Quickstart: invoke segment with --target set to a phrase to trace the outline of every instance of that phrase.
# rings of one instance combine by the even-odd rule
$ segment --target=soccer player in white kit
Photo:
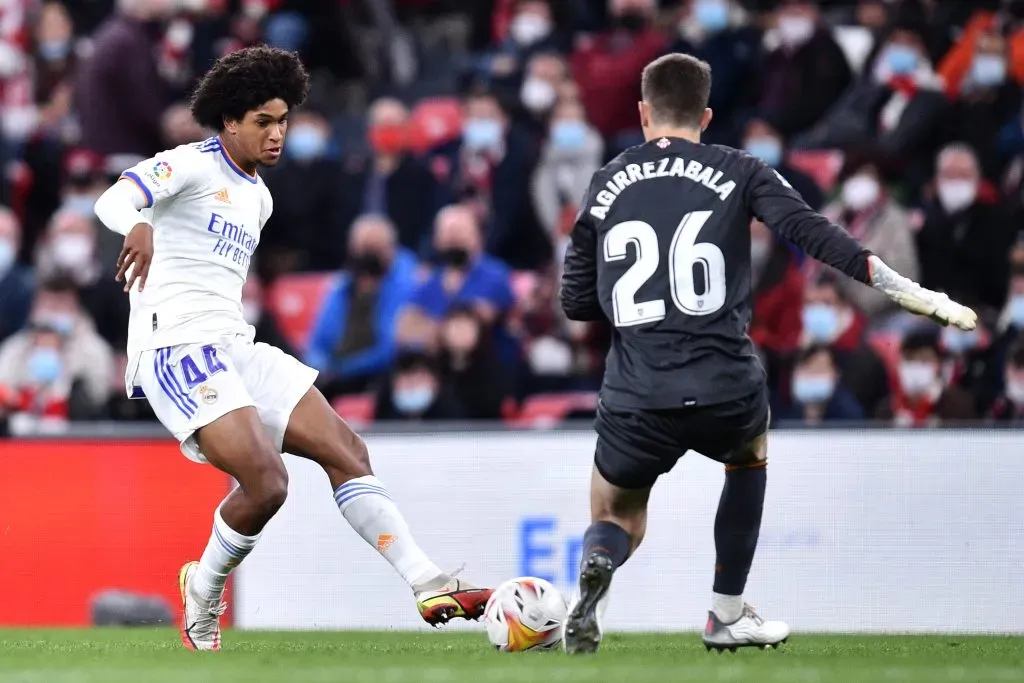
[[[127,170],[96,202],[95,213],[108,228],[125,236],[116,279],[125,281],[131,304],[126,385],[129,395],[146,396],[160,422],[176,436],[186,457],[211,464],[232,476],[240,484],[215,510],[212,536],[199,561],[184,564],[178,577],[183,604],[182,643],[192,650],[219,650],[221,643],[219,619],[226,607],[222,600],[226,577],[255,546],[264,527],[286,500],[288,475],[280,453],[289,452],[315,461],[327,472],[341,515],[391,564],[412,588],[421,616],[434,626],[454,618],[478,619],[492,590],[473,587],[440,570],[417,545],[407,524],[384,485],[372,474],[366,444],[345,424],[313,385],[317,372],[273,346],[253,342],[254,329],[242,319],[241,292],[251,258],[274,204],[256,167],[275,165],[280,158],[290,110],[305,101],[309,77],[296,54],[257,46],[232,53],[218,61],[197,86],[190,106],[196,122],[219,133],[214,138],[166,151]]]

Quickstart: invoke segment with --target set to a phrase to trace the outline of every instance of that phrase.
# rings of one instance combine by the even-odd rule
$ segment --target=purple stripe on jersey
[[[165,350],[158,350],[154,355],[154,373],[157,379],[159,386],[175,405],[187,418],[191,418],[193,414],[187,406],[181,402],[181,398],[170,387],[166,381],[162,371],[163,364],[162,359]]]
[[[132,171],[125,171],[120,175],[133,181],[145,195],[147,203],[145,208],[152,207],[154,203],[154,199],[152,193],[138,175]]]

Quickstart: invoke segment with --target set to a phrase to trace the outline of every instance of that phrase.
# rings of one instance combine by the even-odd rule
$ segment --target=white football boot
[[[221,650],[221,631],[219,621],[220,616],[224,614],[228,604],[219,600],[212,602],[197,598],[190,590],[191,581],[200,564],[195,561],[184,564],[179,573],[179,586],[182,602],[181,638],[184,646],[189,650],[217,651]]]
[[[729,624],[723,623],[713,611],[709,611],[708,619],[703,636],[703,641],[707,650],[715,649],[720,652],[727,649],[734,652],[739,647],[760,647],[766,649],[785,643],[790,634],[790,627],[783,621],[766,621],[757,614],[752,606],[745,604],[740,618]]]

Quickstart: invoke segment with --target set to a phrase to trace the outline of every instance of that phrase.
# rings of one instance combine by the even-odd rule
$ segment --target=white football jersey
[[[154,225],[154,254],[144,291],[140,293],[135,286],[130,293],[131,309],[127,350],[130,361],[144,351],[183,344],[212,341],[225,336],[253,333],[242,314],[241,292],[260,233],[272,211],[272,197],[260,176],[247,174],[229,156],[218,137],[178,147],[141,162],[121,175],[137,184],[146,198],[147,207],[141,212]]]

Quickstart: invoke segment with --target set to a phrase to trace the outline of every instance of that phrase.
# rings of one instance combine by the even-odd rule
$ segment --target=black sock
[[[625,563],[629,556],[631,549],[631,541],[627,532],[616,523],[602,521],[591,524],[584,535],[582,561],[585,562],[588,557],[595,552],[608,556],[613,562],[616,568]]]
[[[727,470],[725,482],[715,522],[714,534],[716,549],[716,562],[713,592],[725,595],[742,595],[757,546],[766,486],[766,465]]]

